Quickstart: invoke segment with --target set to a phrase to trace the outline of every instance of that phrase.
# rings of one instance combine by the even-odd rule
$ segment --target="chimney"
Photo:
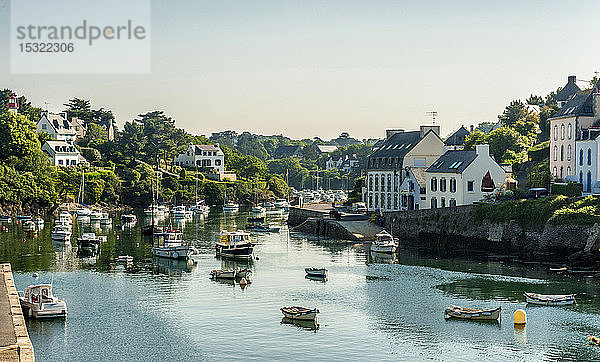
[[[489,156],[489,145],[487,144],[479,144],[481,145],[476,145],[476,149],[475,150],[477,155],[482,155]]]
[[[470,132],[472,133],[474,130],[474,125],[470,125]]]
[[[440,126],[438,125],[433,124],[431,125],[421,125],[420,128],[420,138],[422,138],[431,130],[439,136],[440,132]]]
[[[568,76],[568,84],[575,84],[576,80],[576,76]]]
[[[394,135],[398,133],[402,133],[405,131],[402,129],[389,129],[387,130],[386,131],[386,140],[388,140]]]
[[[592,95],[592,105],[594,117],[596,120],[600,119],[600,94],[597,88]]]

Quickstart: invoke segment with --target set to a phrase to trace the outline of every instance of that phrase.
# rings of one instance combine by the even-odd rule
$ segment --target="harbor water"
[[[0,261],[12,263],[17,288],[22,290],[32,283],[52,282],[55,295],[67,301],[69,314],[65,320],[28,320],[27,325],[37,361],[92,361],[129,360],[159,361],[222,360],[494,360],[600,360],[600,347],[586,344],[587,334],[600,335],[599,280],[585,275],[559,275],[538,264],[512,264],[475,257],[453,256],[442,252],[403,250],[395,257],[371,255],[362,245],[352,245],[290,232],[280,216],[272,216],[268,220],[284,225],[280,233],[255,234],[257,259],[247,265],[253,272],[252,283],[243,288],[238,284],[209,280],[210,270],[246,266],[246,262],[226,262],[215,257],[214,249],[220,230],[242,229],[249,214],[243,212],[234,217],[212,212],[206,217],[198,217],[177,226],[199,251],[190,262],[152,258],[152,239],[141,235],[141,229],[148,221],[140,215],[136,227],[122,228],[118,216],[109,229],[74,219],[72,245],[51,242],[51,220],[36,237],[25,234],[20,224],[10,223],[0,235]],[[443,310],[450,305],[469,307],[503,307],[500,323],[444,320]],[[522,293],[528,291],[550,294],[577,293],[577,305],[570,307],[526,307]],[[317,326],[284,323],[279,307],[297,305],[320,309]],[[96,258],[78,256],[75,238],[88,228],[108,237]],[[326,282],[305,278],[304,267],[327,267],[330,276]],[[527,326],[515,329],[511,314],[520,308],[527,312]],[[125,264],[115,261],[118,255],[133,255],[133,263]]]

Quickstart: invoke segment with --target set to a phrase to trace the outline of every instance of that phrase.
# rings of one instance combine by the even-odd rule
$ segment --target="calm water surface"
[[[170,360],[448,360],[600,360],[600,347],[586,345],[586,334],[600,335],[600,288],[597,280],[583,276],[577,278],[550,274],[541,266],[507,265],[497,262],[445,257],[414,251],[404,251],[395,258],[374,258],[358,246],[333,245],[303,234],[289,233],[285,225],[280,234],[256,235],[258,260],[252,263],[253,283],[243,289],[239,286],[210,280],[208,274],[212,269],[241,266],[216,259],[212,247],[221,229],[243,228],[247,213],[234,218],[212,213],[207,217],[188,221],[183,227],[186,239],[192,241],[201,252],[190,263],[151,258],[151,239],[141,237],[139,226],[148,221],[140,217],[137,227],[122,230],[118,219],[110,229],[78,222],[75,227],[73,241],[84,229],[95,228],[98,233],[110,236],[97,258],[79,258],[75,247],[52,244],[49,235],[51,223],[35,238],[24,236],[20,225],[10,224],[8,232],[0,233],[0,261],[12,262],[18,289],[37,282],[53,282],[56,295],[68,301],[69,315],[66,320],[27,321],[37,361]],[[468,306],[503,306],[502,323],[484,323],[443,320],[443,309],[450,304]],[[522,291],[538,291],[544,293],[578,293],[578,306],[565,308],[525,307]],[[282,323],[281,306],[294,304],[320,308],[319,329]],[[308,266],[325,266],[330,272],[326,283],[305,279],[304,269]],[[526,308],[528,318],[526,329],[514,329],[511,314],[518,308]],[[133,265],[127,266],[114,262],[115,256],[128,254],[135,257]],[[40,272],[40,279],[32,279],[32,272]]]

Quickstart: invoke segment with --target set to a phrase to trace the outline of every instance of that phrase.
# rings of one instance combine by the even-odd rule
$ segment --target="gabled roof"
[[[466,136],[470,134],[470,132],[463,126],[461,126],[458,130],[448,137],[444,143],[445,145],[450,146],[459,146],[464,144]]]
[[[552,117],[552,119],[556,118],[576,116],[593,116],[592,97],[592,89],[588,89],[580,92],[571,97],[569,101],[556,113]]]
[[[462,173],[473,161],[477,156],[476,151],[454,150],[449,150],[431,165],[425,172],[440,173]]]
[[[564,101],[568,101],[570,97],[571,97],[580,91],[582,90],[577,86],[575,82],[576,80],[575,76],[570,76],[569,75],[567,84],[557,93],[555,97],[557,101],[561,102]]]
[[[192,145],[190,146],[194,147],[194,151],[197,155],[199,152],[206,151],[217,151],[217,154],[223,154],[219,146],[212,144],[200,144],[198,145]]]
[[[403,159],[406,154],[421,140],[420,131],[411,131],[407,132],[400,132],[393,135],[388,139],[377,149],[369,156],[369,160],[381,158],[398,158],[399,163],[393,164],[390,162],[385,162],[375,167],[369,167],[372,168],[381,169],[402,168]]]
[[[410,170],[414,176],[418,184],[421,186],[425,185],[426,181],[426,169],[423,167],[412,167]]]
[[[325,145],[317,145],[316,147],[320,153],[330,153],[335,151],[339,148],[337,146]]]
[[[293,156],[302,151],[302,147],[298,145],[282,145],[278,146],[274,153],[274,157],[277,158],[281,158]]]

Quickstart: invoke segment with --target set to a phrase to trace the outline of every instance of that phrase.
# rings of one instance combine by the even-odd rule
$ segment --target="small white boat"
[[[25,292],[19,292],[19,298],[21,306],[25,315],[31,318],[41,318],[66,317],[67,313],[67,307],[65,302],[52,295],[52,284],[41,284],[37,285],[33,285],[26,288]]]
[[[72,234],[72,230],[70,226],[66,225],[62,224],[64,225],[56,225],[53,229],[51,233],[51,239],[57,241],[65,241],[70,240]]]
[[[101,225],[107,225],[112,224],[112,220],[107,212],[102,212],[99,220]]]
[[[173,217],[176,218],[180,218],[191,219],[193,216],[193,211],[189,210],[185,207],[185,206],[181,205],[180,206],[176,206],[173,210]]]
[[[131,224],[137,222],[137,216],[134,214],[123,214],[121,217],[122,221],[125,223]]]
[[[94,253],[98,251],[101,243],[107,240],[107,236],[98,236],[94,232],[90,233],[83,233],[81,237],[77,238],[77,242],[79,247],[82,251],[85,251]]]
[[[56,222],[60,224],[69,225],[71,225],[73,221],[72,216],[68,211],[64,210],[62,211],[60,211],[57,217]]]
[[[371,243],[370,250],[371,252],[391,254],[396,251],[397,243],[397,239],[395,239],[389,234],[384,230],[376,235],[376,240]]]
[[[275,207],[273,203],[268,201],[268,202],[263,203],[263,207],[267,210],[273,210]]]
[[[117,257],[117,261],[120,262],[130,263],[133,262],[134,259],[133,256],[127,255],[121,255]]]
[[[79,207],[76,211],[77,216],[80,217],[85,217],[90,216],[90,215],[92,211],[90,208],[86,207]]]
[[[32,221],[38,228],[43,228],[45,221],[40,217],[34,217]]]
[[[453,306],[446,308],[444,315],[446,319],[451,318],[461,319],[476,320],[499,320],[501,313],[501,306],[493,309],[477,309],[465,308],[458,306]]]
[[[6,215],[2,215],[1,217],[0,215],[0,222],[4,223],[8,223],[12,222],[12,218],[11,217]]]
[[[312,321],[316,320],[319,310],[315,308],[316,309],[311,309],[303,307],[297,306],[293,306],[289,307],[284,307],[280,308],[281,312],[283,313],[286,318],[293,320],[312,320]]]
[[[256,214],[261,214],[265,212],[266,210],[263,206],[257,205],[252,208],[252,212]]]
[[[91,211],[89,217],[90,217],[90,221],[98,221],[102,219],[103,217],[103,213],[101,210],[95,209]]]
[[[285,210],[289,209],[289,205],[287,201],[284,199],[277,199],[273,204],[276,209],[281,209]]]
[[[210,273],[211,278],[214,279],[235,279],[236,277],[236,270],[234,269],[228,269],[226,270],[212,270]]]
[[[190,211],[197,215],[205,215],[209,214],[210,210],[210,206],[204,204],[200,202],[190,208]]]
[[[239,204],[229,201],[223,207],[223,212],[226,213],[237,213],[239,210]]]
[[[315,277],[326,278],[327,276],[327,269],[323,268],[305,268],[305,271],[307,275]]]
[[[34,231],[36,230],[36,226],[34,222],[31,220],[26,220],[28,221],[24,221],[22,225],[24,231],[28,231],[29,232]]]
[[[532,293],[524,293],[525,298],[527,303],[531,304],[549,306],[562,306],[571,305],[576,303],[575,294],[559,295],[547,295]]]
[[[191,255],[197,251],[193,246],[184,244],[182,231],[174,230],[167,230],[160,233],[155,233],[154,235],[157,239],[157,245],[152,248],[152,254],[155,256],[173,259],[189,259]]]

